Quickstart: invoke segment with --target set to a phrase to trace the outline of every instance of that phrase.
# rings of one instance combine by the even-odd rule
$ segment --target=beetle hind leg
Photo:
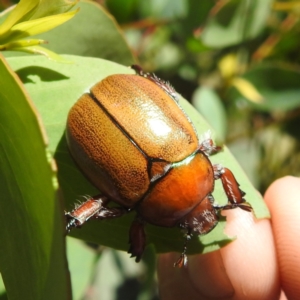
[[[214,175],[215,179],[221,179],[223,187],[228,199],[228,204],[224,206],[217,207],[215,208],[222,209],[232,209],[238,207],[246,211],[251,212],[252,208],[250,204],[248,204],[244,198],[245,194],[239,187],[239,184],[235,178],[232,172],[227,168],[225,168],[219,164],[216,164],[213,166],[214,170]]]
[[[130,229],[129,234],[129,241],[130,247],[128,251],[129,254],[131,254],[131,257],[136,257],[135,262],[139,262],[141,258],[145,248],[146,242],[146,237],[144,229],[144,222],[138,218],[136,218],[133,222]]]
[[[187,245],[192,236],[193,232],[197,235],[204,235],[208,233],[216,227],[218,220],[217,209],[213,205],[213,198],[210,193],[206,198],[199,203],[195,208],[182,219],[179,224],[181,228],[185,228],[187,231],[182,253],[177,261],[175,262],[174,267],[181,267],[187,265],[187,255],[186,257],[187,249]]]
[[[89,199],[80,205],[70,212],[65,212],[66,222],[67,223],[66,228],[66,232],[70,232],[71,229],[80,227],[90,219],[101,219],[99,220],[110,218],[120,217],[129,211],[125,209],[120,207],[115,207],[107,208],[106,206],[110,200],[104,196],[99,195]]]
[[[191,238],[192,237],[191,230],[189,229],[186,235],[184,244],[182,253],[181,254],[177,261],[174,263],[174,267],[177,267],[182,268],[182,267],[187,265],[187,254],[186,256],[187,250],[187,245]]]

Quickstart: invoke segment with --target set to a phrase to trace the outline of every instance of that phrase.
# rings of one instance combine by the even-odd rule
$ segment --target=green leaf
[[[44,40],[36,39],[31,39],[27,40],[20,40],[13,42],[8,43],[3,45],[0,45],[0,51],[3,50],[13,50],[13,49],[26,47],[33,46],[45,43],[45,41]]]
[[[13,50],[16,51],[20,51],[29,53],[34,54],[41,54],[52,60],[56,62],[65,63],[72,63],[74,62],[70,61],[67,60],[63,57],[50,50],[40,46],[28,46],[24,47],[14,47]]]
[[[125,1],[121,0],[108,0],[104,3],[108,9],[116,18],[119,24],[120,23],[128,22],[132,21],[132,17],[135,11],[136,5],[137,0],[129,0]]]
[[[230,94],[232,98],[235,98],[239,101],[246,101],[252,108],[264,111],[288,111],[300,107],[300,96],[299,79],[300,73],[298,69],[288,67],[281,65],[260,64],[247,72],[242,76],[251,83],[257,90],[262,97],[262,100],[256,103],[247,99],[233,89],[231,89]]]
[[[5,297],[6,293],[5,287],[3,281],[1,273],[0,276],[0,298],[1,300],[3,299],[7,299],[7,297]]]
[[[30,19],[34,19],[41,18],[47,16],[65,13],[66,12],[73,8],[79,1],[80,0],[50,0],[52,1],[46,0],[39,0],[39,4],[33,15],[32,15]]]
[[[92,277],[95,266],[96,256],[96,252],[82,242],[76,239],[68,237],[67,240],[67,255],[69,264],[69,268],[71,276],[72,288],[72,293],[73,299],[83,299],[84,294]]]
[[[200,0],[202,1],[194,0],[186,0],[187,6],[188,6],[187,13],[186,17],[184,18],[180,21],[182,26],[183,26],[185,33],[190,37],[191,37],[191,33],[203,26],[203,25],[206,21],[211,9],[212,9],[215,4],[214,1],[206,0]]]
[[[15,8],[10,11],[10,9],[6,11],[9,13],[9,14],[5,20],[0,27],[0,37],[10,30],[11,26],[12,27],[19,22],[20,22],[27,19],[31,16],[38,5],[39,4],[39,0],[29,0],[31,1],[25,0],[21,0]]]
[[[3,279],[9,299],[69,299],[69,292],[68,273],[66,267],[64,237],[62,213],[57,193],[57,180],[52,167],[52,159],[45,146],[45,141],[40,128],[39,118],[28,95],[19,79],[0,55],[0,101],[1,105],[0,116],[1,121],[0,132],[0,192],[1,196],[0,225],[0,266]]]
[[[93,57],[103,58],[117,62],[121,64],[128,65],[135,63],[135,59],[132,54],[130,49],[126,42],[122,33],[119,27],[111,16],[98,4],[88,1],[80,1],[79,6],[80,10],[76,17],[61,26],[41,35],[35,37],[46,40],[50,43],[44,47],[54,52],[62,54],[70,54]]]
[[[209,19],[202,33],[201,38],[204,44],[211,47],[221,48],[241,43],[246,40],[255,38],[259,35],[265,26],[267,18],[271,11],[272,0],[264,0],[266,1],[254,0],[250,1],[246,0],[240,1],[229,1],[218,13],[215,17]]]
[[[151,1],[139,1],[140,13],[142,17],[143,18],[147,18],[155,16],[155,18],[169,19],[173,19],[182,17],[186,14],[187,10],[187,1],[183,0],[179,0],[175,1],[171,0],[167,0],[163,1],[159,0],[153,0]]]
[[[192,98],[192,102],[195,107],[202,115],[211,126],[215,130],[217,134],[217,139],[224,142],[226,135],[227,123],[226,112],[224,106],[216,92],[211,89],[207,87],[200,87],[195,90]]]
[[[7,31],[5,35],[0,36],[0,43],[4,43],[13,41],[19,39],[25,38],[29,36],[37,35],[50,30],[64,23],[72,18],[79,10],[75,10],[70,12],[49,16],[37,19],[22,22],[15,25]]]
[[[78,199],[84,200],[83,195],[94,195],[99,192],[84,177],[73,162],[68,151],[64,134],[67,115],[69,110],[79,97],[97,82],[111,74],[120,73],[128,74],[133,72],[130,68],[126,68],[114,63],[99,59],[70,56],[65,57],[75,62],[71,65],[55,64],[42,57],[20,57],[10,58],[9,62],[25,84],[39,111],[45,124],[50,141],[50,150],[54,152],[58,167],[58,176],[61,188],[66,201],[66,210],[71,210]],[[130,214],[119,219],[102,221],[91,221],[80,230],[73,230],[71,235],[88,241],[124,250],[128,250],[128,229],[135,214]],[[246,199],[253,205],[257,218],[268,216],[267,209],[260,197],[226,147],[223,152],[212,157],[214,163],[218,162],[232,169],[239,181],[243,190],[247,193]],[[177,228],[164,228],[147,225],[146,229],[149,243],[154,243],[157,252],[181,251],[183,241],[182,232]],[[212,233],[199,239],[195,237],[188,246],[191,253],[205,252],[218,249],[222,245],[228,243],[229,239],[224,235],[223,230],[225,223],[223,218]],[[209,126],[190,104],[181,98],[180,103],[191,118],[200,135],[208,130]],[[226,203],[226,197],[218,181],[214,194],[218,203]]]

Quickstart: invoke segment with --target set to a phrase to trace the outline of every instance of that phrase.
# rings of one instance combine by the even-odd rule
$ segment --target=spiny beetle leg
[[[123,208],[114,207],[110,208],[104,207],[108,204],[109,200],[106,196],[96,196],[89,199],[80,205],[76,207],[73,211],[65,213],[66,221],[67,222],[66,229],[69,232],[71,229],[80,227],[90,219],[103,219],[119,217],[129,212]]]
[[[248,211],[252,211],[252,208],[250,204],[248,204],[244,198],[245,194],[239,187],[239,184],[235,178],[232,172],[227,168],[225,168],[219,164],[215,164],[213,167],[214,169],[214,173],[215,179],[221,179],[223,187],[228,199],[228,204],[218,208],[221,209],[232,209],[238,207],[244,210]]]
[[[186,235],[185,241],[184,244],[183,251],[178,259],[174,264],[174,267],[182,268],[187,266],[187,254],[186,256],[187,249],[187,245],[190,240],[192,235],[191,234],[189,229],[188,232]]]
[[[158,77],[153,73],[145,73],[142,68],[138,65],[132,65],[131,67],[136,73],[138,75],[148,79],[156,84],[166,92],[173,100],[177,102],[179,101],[179,97],[176,91],[170,83],[161,79]]]
[[[213,141],[211,137],[211,133],[209,130],[203,135],[202,140],[199,146],[199,150],[203,152],[208,156],[209,156],[218,152],[222,151],[222,147],[221,146],[217,146]]]
[[[131,257],[136,257],[135,262],[139,262],[141,258],[145,248],[146,244],[146,237],[144,229],[144,222],[137,218],[132,222],[129,234],[129,241],[130,247],[128,251],[129,254],[131,254]]]

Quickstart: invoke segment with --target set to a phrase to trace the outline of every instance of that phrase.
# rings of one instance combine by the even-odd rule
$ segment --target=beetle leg
[[[185,241],[184,244],[183,251],[178,259],[174,264],[174,267],[177,267],[182,268],[182,267],[187,265],[187,254],[186,256],[187,249],[187,245],[190,240],[192,236],[193,235],[189,232],[192,231],[189,229],[187,234],[186,235]]]
[[[203,135],[202,140],[202,141],[199,146],[199,150],[203,152],[208,156],[209,156],[218,152],[222,150],[222,147],[220,146],[215,145],[211,137],[211,133],[209,130]]]
[[[131,64],[131,69],[132,69],[137,73],[135,74],[139,75],[143,77],[146,77],[150,75],[150,73],[144,73],[144,72],[141,66],[134,64],[132,66]]]
[[[146,242],[146,237],[144,229],[144,222],[137,218],[133,222],[130,229],[129,234],[129,241],[130,247],[128,251],[131,255],[131,257],[136,257],[135,262],[139,262],[141,258],[145,248]]]
[[[142,68],[138,65],[132,65],[131,67],[136,73],[138,75],[148,79],[156,84],[166,92],[174,101],[179,102],[179,98],[178,94],[174,88],[173,88],[169,82],[163,80],[158,77],[153,73],[145,73]]]
[[[123,215],[128,212],[125,208],[114,207],[110,208],[105,207],[109,201],[107,197],[99,195],[89,199],[76,208],[70,212],[65,212],[65,215],[67,224],[66,229],[68,233],[72,228],[80,227],[90,219],[105,219],[110,218],[119,217]]]
[[[228,200],[229,201],[227,205],[215,208],[222,209],[232,209],[238,207],[242,209],[250,212],[252,209],[251,205],[247,203],[245,199],[243,197],[245,196],[245,192],[244,192],[239,188],[239,184],[235,178],[232,172],[227,168],[225,168],[219,164],[216,164],[213,166],[214,170],[214,175],[215,179],[221,179],[223,187],[223,188],[227,196]]]
[[[181,267],[186,265],[187,261],[186,253],[187,251],[187,246],[188,242],[191,238],[192,234],[194,233],[198,235],[203,235],[209,233],[217,225],[218,221],[217,211],[213,205],[213,201],[214,201],[213,197],[210,193],[206,198],[201,201],[197,206],[182,219],[179,225],[183,228],[187,229],[186,239],[184,243],[183,251],[179,259],[175,262],[174,267]]]

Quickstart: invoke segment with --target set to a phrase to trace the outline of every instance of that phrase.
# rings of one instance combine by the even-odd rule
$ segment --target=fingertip
[[[277,299],[280,292],[278,268],[276,261],[276,253],[270,223],[268,219],[256,220],[253,214],[239,209],[224,212],[227,217],[226,233],[230,236],[237,238],[232,243],[221,249],[222,256],[226,270],[235,290],[235,295],[234,299]]]
[[[160,296],[163,300],[170,299],[174,300],[189,299],[196,299],[200,300],[209,299],[231,299],[234,294],[234,289],[226,273],[220,251],[216,251],[202,255],[195,255],[189,256],[188,263],[186,267],[179,268],[173,267],[173,263],[178,258],[178,254],[172,253],[160,255],[158,263],[158,277]]]
[[[270,210],[272,219],[271,220],[279,264],[281,283],[285,293],[288,299],[298,299],[300,292],[300,271],[299,267],[300,263],[300,251],[299,253],[300,243],[299,235],[300,229],[300,220],[299,216],[300,208],[300,179],[292,176],[288,176],[277,180],[269,187],[265,194],[265,200]]]
[[[201,300],[197,292],[193,287],[188,277],[186,272],[186,268],[179,268],[173,267],[174,263],[178,258],[179,253],[168,253],[159,255],[158,262],[158,275],[159,293],[160,299],[165,300],[170,300],[193,299],[197,299]]]

